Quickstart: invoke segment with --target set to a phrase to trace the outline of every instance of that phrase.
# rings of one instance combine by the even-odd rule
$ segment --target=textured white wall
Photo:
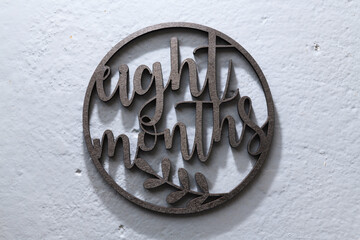
[[[165,1],[29,1],[1,1],[0,6],[0,90],[0,239],[358,239],[360,235],[360,194],[359,181],[360,167],[358,161],[360,152],[359,113],[360,100],[358,78],[360,74],[360,3],[355,1],[178,1],[173,3]],[[202,24],[217,29],[233,38],[248,50],[260,65],[270,85],[276,108],[276,126],[272,152],[259,177],[245,192],[228,204],[206,213],[186,217],[158,215],[135,206],[112,191],[96,171],[90,160],[84,144],[82,130],[82,104],[88,82],[99,61],[112,46],[131,33],[149,25],[173,21],[184,21]]]

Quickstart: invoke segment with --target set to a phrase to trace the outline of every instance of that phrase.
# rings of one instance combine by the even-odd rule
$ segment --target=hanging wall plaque
[[[107,183],[126,199],[142,207],[158,212],[172,214],[183,214],[199,212],[221,205],[242,191],[254,178],[258,173],[268,154],[274,130],[274,105],[268,84],[260,68],[253,58],[241,45],[221,32],[201,25],[189,23],[165,23],[143,29],[127,37],[110,50],[101,61],[92,76],[86,92],[83,109],[83,128],[86,145],[95,166]],[[252,89],[260,89],[261,95],[256,95]]]

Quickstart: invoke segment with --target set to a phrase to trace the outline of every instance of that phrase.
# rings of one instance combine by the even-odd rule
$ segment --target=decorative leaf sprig
[[[162,178],[150,178],[145,181],[143,185],[145,187],[143,188],[150,189],[155,188],[160,186],[167,182],[169,179],[170,172],[170,168],[171,164],[169,159],[165,158],[164,157],[161,164],[163,176]]]
[[[193,199],[187,204],[187,207],[192,208],[198,207],[198,206],[202,205],[205,200],[209,197],[209,192],[208,185],[207,181],[205,177],[202,173],[198,172],[195,175],[195,180],[200,189],[205,193],[201,196]]]
[[[141,170],[153,176],[153,177],[146,180],[143,185],[145,189],[151,189],[159,187],[166,184],[171,186],[179,190],[169,194],[165,200],[170,204],[174,204],[179,201],[189,193],[198,196],[188,202],[187,207],[192,208],[197,207],[203,204],[206,199],[210,196],[208,185],[206,178],[202,173],[198,172],[195,175],[195,180],[199,188],[203,192],[199,192],[190,190],[190,182],[188,172],[183,168],[178,168],[178,175],[181,186],[179,186],[170,181],[169,179],[171,167],[171,163],[168,158],[164,158],[161,163],[162,177],[158,175],[146,161],[140,158],[136,158],[134,162],[137,167]]]
[[[185,196],[190,190],[189,177],[187,172],[184,168],[180,168],[178,171],[179,180],[183,188],[182,190],[170,193],[167,197],[166,200],[168,203],[173,204],[175,203]]]

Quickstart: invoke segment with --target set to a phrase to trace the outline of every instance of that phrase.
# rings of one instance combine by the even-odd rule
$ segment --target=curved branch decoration
[[[134,163],[139,169],[148,174],[153,176],[152,178],[148,178],[143,184],[144,188],[149,189],[153,189],[161,186],[165,184],[178,190],[169,194],[166,199],[167,203],[174,204],[181,200],[185,195],[190,194],[197,196],[187,204],[192,207],[200,205],[210,196],[219,197],[223,196],[223,194],[209,194],[208,184],[206,178],[202,173],[198,172],[195,175],[195,180],[202,192],[194,191],[190,189],[190,184],[188,172],[183,168],[179,168],[178,173],[179,179],[181,186],[175,184],[169,180],[170,173],[171,167],[171,163],[168,158],[164,158],[161,163],[161,167],[163,176],[158,175],[153,169],[146,161],[141,158],[136,158]]]

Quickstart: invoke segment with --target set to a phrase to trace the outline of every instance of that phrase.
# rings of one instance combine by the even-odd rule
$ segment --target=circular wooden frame
[[[132,202],[140,206],[157,212],[171,214],[185,214],[198,212],[213,208],[229,200],[243,190],[246,185],[253,180],[258,173],[268,154],[270,147],[274,131],[274,120],[275,122],[274,106],[270,90],[268,84],[264,75],[260,68],[252,56],[239,44],[231,38],[224,34],[214,29],[204,26],[191,23],[175,22],[173,23],[165,23],[147,27],[132,34],[121,41],[109,51],[101,61],[92,76],[85,95],[83,110],[83,131],[86,144],[91,157],[97,169],[107,183],[121,195]],[[230,43],[232,45],[241,53],[254,70],[261,84],[266,100],[268,114],[266,138],[266,148],[258,157],[252,169],[246,177],[232,190],[221,197],[215,200],[196,207],[188,207],[184,208],[168,207],[159,206],[142,200],[129,193],[119,186],[110,175],[106,172],[95,153],[93,141],[90,134],[89,119],[89,109],[91,96],[93,92],[97,78],[104,73],[104,69],[107,63],[115,53],[122,49],[121,48],[135,39],[147,34],[160,30],[169,29],[175,29],[173,28],[198,30],[207,33],[214,33],[219,37]]]

